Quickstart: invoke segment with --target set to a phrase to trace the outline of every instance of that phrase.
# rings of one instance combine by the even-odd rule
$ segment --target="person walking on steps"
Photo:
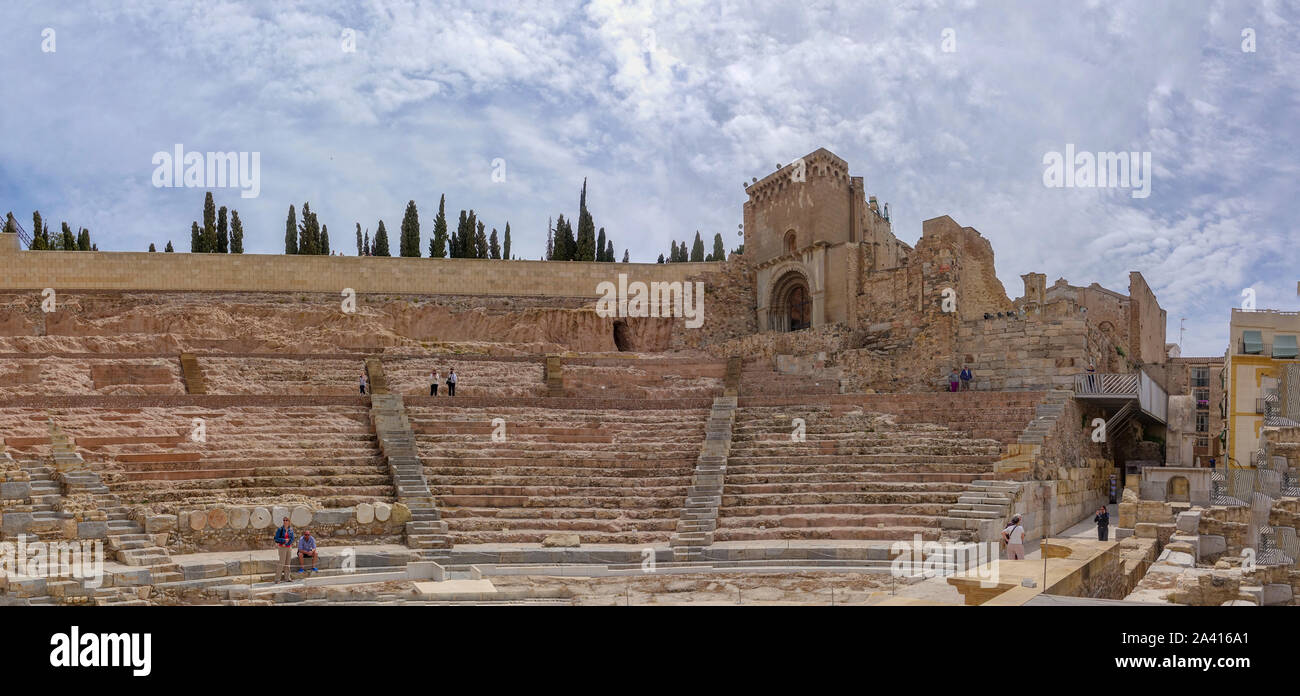
[[[447,382],[448,396],[454,396],[456,391],[457,377],[454,368],[451,368],[447,377]]]
[[[959,388],[960,376],[956,368],[954,366],[948,375],[949,391],[953,393],[957,392]]]
[[[971,388],[971,383],[973,379],[973,373],[969,366],[964,366],[960,374],[961,384],[961,391],[969,391]]]
[[[1097,526],[1098,541],[1107,541],[1109,529],[1110,519],[1108,511],[1105,506],[1100,506],[1094,517],[1094,521]]]
[[[279,560],[279,568],[275,583],[292,581],[290,574],[290,562],[294,541],[294,533],[288,517],[283,517],[281,526],[276,529],[274,540],[278,548]]]
[[[361,373],[359,384],[360,386],[360,394],[364,396],[367,392],[367,378],[365,373]]]
[[[435,368],[430,374],[429,380],[430,396],[437,396],[439,375]]]

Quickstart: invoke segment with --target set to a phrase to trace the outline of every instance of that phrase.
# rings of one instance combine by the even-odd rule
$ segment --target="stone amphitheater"
[[[926,221],[915,249],[893,238],[887,216],[837,158],[823,149],[804,157],[817,225],[778,172],[747,187],[745,253],[714,263],[647,264],[29,251],[0,232],[0,342],[0,550],[0,601],[12,604],[943,604],[1069,603],[1290,604],[1300,584],[1296,485],[1300,432],[1268,428],[1268,470],[1224,473],[1164,466],[1151,435],[1166,433],[1161,407],[1126,392],[1164,359],[1164,312],[1136,271],[1127,295],[1046,294],[1042,274],[1026,274],[1024,296],[1009,299],[995,275],[988,240],[945,217]],[[654,282],[701,283],[704,326],[689,328],[681,317],[606,316],[596,310],[596,284],[620,273]],[[320,540],[320,570],[277,584],[272,533],[283,516]],[[52,563],[23,562],[28,549],[103,549],[101,571],[87,578]],[[997,559],[999,532],[1014,513],[1022,514],[1030,553],[1025,560]],[[971,390],[950,393],[941,375],[962,364],[976,367]],[[458,374],[457,395],[430,395],[428,374]],[[1111,539],[1098,542],[1091,515],[1104,504],[1113,510]],[[991,544],[994,558],[974,562],[954,550]],[[1109,392],[1081,376],[1087,365],[1098,366]],[[1097,418],[1107,423],[1108,440],[1089,437]]]

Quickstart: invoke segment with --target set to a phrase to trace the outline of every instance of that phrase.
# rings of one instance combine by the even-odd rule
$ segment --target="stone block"
[[[1290,584],[1277,583],[1263,585],[1262,598],[1262,604],[1266,606],[1286,605],[1292,601],[1293,593],[1293,589]]]
[[[293,526],[298,527],[304,527],[308,525],[312,522],[313,516],[311,509],[305,506],[300,505],[294,507],[290,513],[290,521]]]
[[[289,517],[290,512],[288,508],[284,506],[273,506],[270,510],[270,526],[277,527],[283,524],[284,518]]]
[[[1166,544],[1175,531],[1175,527],[1173,523],[1166,524],[1147,522],[1139,522],[1135,527],[1135,535],[1140,538],[1148,538],[1157,539],[1162,546]]]
[[[417,580],[426,580],[443,581],[446,577],[445,571],[442,566],[435,562],[412,562],[407,565],[407,578]]]
[[[150,515],[145,518],[144,523],[145,532],[151,534],[175,531],[178,524],[178,516],[174,515]]]
[[[1177,530],[1184,533],[1191,534],[1197,534],[1199,530],[1199,526],[1201,515],[1201,510],[1192,510],[1177,514],[1176,522]]]
[[[314,513],[311,523],[314,525],[329,525],[334,526],[348,524],[353,518],[353,508],[337,509],[319,510]]]
[[[366,503],[360,503],[355,507],[356,517],[359,524],[370,524],[375,518],[375,508],[372,504]]]
[[[1227,546],[1225,537],[1218,535],[1199,535],[1200,544],[1199,549],[1202,558],[1211,558],[1226,552]]]
[[[1137,506],[1136,502],[1122,502],[1118,504],[1118,517],[1117,526],[1125,528],[1132,528],[1136,525],[1137,515]]]
[[[27,481],[15,481],[11,482],[0,483],[0,499],[10,500],[23,499],[29,497],[31,490],[31,484]]]
[[[106,538],[108,534],[108,523],[103,521],[78,522],[76,529],[76,537],[80,539],[99,539]]]
[[[34,518],[31,513],[17,512],[8,512],[3,514],[3,520],[0,524],[0,529],[6,537],[16,536],[27,532],[32,525]]]
[[[542,547],[576,547],[580,546],[580,537],[576,534],[553,534],[544,538],[542,542]]]
[[[227,523],[230,529],[241,530],[247,528],[250,522],[251,514],[251,509],[244,507],[229,508],[229,518]]]

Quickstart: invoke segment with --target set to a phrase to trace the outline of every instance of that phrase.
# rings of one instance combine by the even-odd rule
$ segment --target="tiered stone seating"
[[[744,365],[740,377],[740,394],[747,396],[793,396],[806,397],[810,396],[838,394],[840,390],[838,378],[818,377],[778,373],[764,362],[758,363],[749,363]]]
[[[411,406],[406,407],[425,467],[426,478],[456,546],[481,543],[538,543],[554,533],[577,533],[583,543],[652,543],[668,541],[677,525],[704,435],[708,409],[555,409],[532,407],[466,408]],[[493,441],[494,418],[505,420],[504,441]]]
[[[125,355],[120,357],[92,358],[50,356],[38,358],[0,357],[0,397],[88,394],[109,395],[169,395],[186,393],[176,358],[146,357]]]
[[[893,414],[901,424],[938,424],[972,437],[994,439],[1004,444],[1015,443],[1035,416],[1035,407],[1047,399],[1047,392],[1034,391],[882,394],[858,394],[828,395],[812,399],[801,393],[782,396],[769,395],[749,396],[742,388],[740,406],[786,406],[793,410],[806,403],[832,404],[838,406],[855,406],[871,412]]]
[[[56,409],[0,408],[0,429],[9,448],[18,454],[48,454],[50,441],[46,427],[48,413],[75,442],[78,452],[93,466],[104,469],[104,479],[125,504],[151,503],[204,504],[225,500],[242,504],[281,502],[294,499],[328,500],[330,507],[394,498],[393,483],[378,449],[365,407],[336,405],[280,407],[237,406],[213,410],[199,407],[87,408]],[[194,418],[204,419],[205,443],[192,438]]]
[[[643,399],[686,398],[711,398],[722,394],[725,362],[718,360],[691,361],[686,360],[622,359],[570,359],[565,361],[563,368],[564,395],[572,397]]]
[[[276,358],[243,356],[227,357],[200,355],[197,360],[203,371],[207,394],[292,395],[316,394],[321,395],[359,395],[359,379],[364,369],[364,361],[358,358]]]
[[[742,406],[737,414],[715,541],[799,539],[842,539],[875,540],[909,539],[916,534],[936,540],[941,534],[941,520],[964,493],[974,489],[973,482],[989,475],[1003,447],[996,440],[971,438],[938,425],[892,424],[890,418],[849,405],[821,406]],[[792,440],[794,418],[805,419],[804,441]]]
[[[428,379],[430,371],[436,369],[439,374],[439,396],[447,395],[445,383],[449,369],[455,369],[458,379],[457,396],[490,397],[513,397],[542,396],[546,394],[543,360],[539,357],[521,360],[483,359],[459,359],[454,356],[433,355],[427,358],[382,358],[391,393],[407,395],[429,395]]]

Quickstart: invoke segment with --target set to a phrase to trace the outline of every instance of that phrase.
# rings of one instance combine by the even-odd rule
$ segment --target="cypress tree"
[[[510,259],[511,242],[510,227],[509,221],[507,222],[505,227],[504,238],[502,253],[502,258],[508,260]]]
[[[231,209],[231,228],[230,253],[239,254],[244,253],[242,223],[236,210]]]
[[[671,241],[671,248],[668,259],[669,262],[677,262],[678,252],[676,241]]]
[[[595,261],[597,252],[594,223],[586,205],[586,195],[587,181],[585,177],[580,196],[580,210],[576,240],[573,256],[571,260],[586,261]]]
[[[490,235],[488,243],[489,255],[491,259],[501,259],[501,249],[498,238],[498,234],[496,228],[493,228]]]
[[[410,200],[406,207],[401,225],[399,246],[401,257],[420,257],[420,236],[417,205],[414,200]]]
[[[615,262],[615,253],[614,246],[611,239],[607,243],[607,247],[605,253],[605,258],[606,262]]]
[[[317,231],[314,227],[315,215],[310,211],[309,202],[305,202],[301,214],[301,220],[298,225],[299,236],[298,249],[298,254],[319,254]]]
[[[363,254],[366,256],[372,256],[371,247],[371,242],[368,230],[368,227],[365,232],[363,246]]]
[[[228,220],[227,221],[228,211],[226,206],[221,206],[218,211],[215,252],[220,253],[228,253],[229,249]]]
[[[553,219],[548,218],[548,231],[545,252],[545,260],[553,260],[554,256],[554,244],[553,223]]]
[[[202,249],[202,235],[197,221],[192,222],[191,239],[191,253],[201,253]]]
[[[48,223],[44,223],[42,230],[42,234],[44,242],[44,248],[48,250],[56,248],[56,241],[52,240],[49,228]]]
[[[462,258],[477,258],[477,232],[479,227],[475,211],[471,209],[468,215],[466,233],[462,239],[463,250],[462,251]]]
[[[597,238],[595,253],[595,260],[600,262],[611,260],[606,258],[606,237],[604,227],[600,228]]]
[[[624,263],[628,263],[630,262],[630,258],[629,251],[625,249],[625,251],[622,262]]]
[[[356,225],[356,239],[357,255],[361,256],[365,255],[364,252],[362,231],[359,222]]]
[[[62,229],[61,244],[60,246],[61,250],[70,251],[77,250],[79,245],[67,222],[62,222]]]
[[[726,253],[721,233],[715,233],[713,244],[712,261],[726,261]]]
[[[33,237],[32,242],[29,248],[33,250],[39,250],[48,249],[48,242],[47,235],[43,232],[42,218],[39,211],[33,211]]]
[[[384,222],[380,219],[374,242],[372,252],[374,256],[378,256],[389,257],[390,255],[388,238]]]
[[[216,250],[217,243],[216,224],[216,208],[212,194],[210,191],[205,194],[204,215],[204,221],[202,231],[202,252],[211,252]]]
[[[577,260],[578,248],[571,220],[564,220],[564,227],[565,255],[564,260],[570,261]]]
[[[462,240],[465,234],[465,230],[467,219],[467,215],[466,211],[462,209],[459,216],[457,228],[451,237],[449,244],[449,254],[451,258],[460,258],[462,249]]]
[[[298,233],[294,206],[290,204],[286,224],[285,249],[285,254],[298,254],[297,237]]]
[[[151,243],[150,243],[148,251],[151,252],[156,252],[155,244]]]
[[[473,257],[483,259],[489,258],[489,247],[487,238],[485,232],[485,224],[481,221],[476,222],[476,230],[474,238],[474,252]]]
[[[697,230],[690,254],[690,262],[703,262],[705,254],[702,238],[698,230]]]
[[[330,255],[330,246],[327,228],[327,225],[321,227],[320,236],[320,254],[326,255]]]
[[[91,251],[92,247],[88,230],[84,228],[80,228],[77,237],[77,250],[82,251]]]
[[[430,242],[430,258],[445,258],[447,255],[447,244],[448,240],[447,229],[447,225],[445,213],[445,193],[440,198],[438,213],[435,219],[433,235]]]
[[[164,251],[166,253],[174,253],[174,248],[172,242],[169,240],[166,245]]]

